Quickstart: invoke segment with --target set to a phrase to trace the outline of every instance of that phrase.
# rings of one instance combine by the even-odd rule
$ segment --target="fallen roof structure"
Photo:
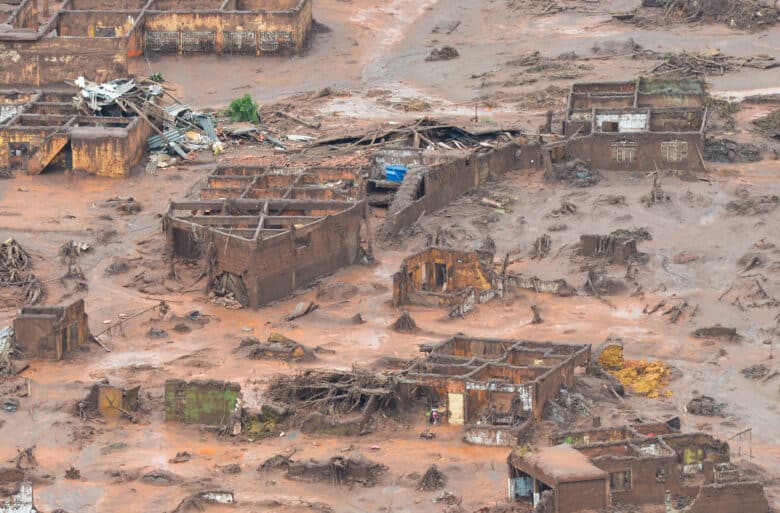
[[[406,400],[425,399],[433,405],[444,405],[449,414],[447,419],[450,424],[466,426],[465,441],[486,445],[515,445],[519,437],[530,427],[534,420],[541,419],[545,403],[556,396],[562,387],[571,388],[574,383],[575,368],[587,366],[590,356],[590,345],[578,345],[520,340],[493,339],[456,336],[437,344],[422,346],[421,351],[428,353],[426,358],[415,361],[398,375],[399,395]]]
[[[93,80],[109,80],[117,76],[127,76],[129,60],[143,55],[156,54],[185,54],[200,53],[264,55],[270,53],[300,53],[308,40],[312,26],[312,0],[205,0],[184,4],[171,0],[124,0],[118,3],[108,0],[66,0],[55,14],[40,27],[37,0],[22,0],[5,21],[11,30],[0,32],[0,53],[7,56],[0,61],[0,84],[44,87],[83,75]]]

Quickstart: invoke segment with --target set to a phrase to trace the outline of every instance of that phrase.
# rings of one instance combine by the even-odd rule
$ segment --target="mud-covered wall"
[[[248,12],[222,12],[216,11],[190,12],[167,12],[151,11],[146,14],[143,21],[145,34],[145,51],[154,53],[201,52],[212,53],[264,53],[281,52],[300,53],[309,37],[312,21],[311,1],[303,2],[300,10]]]
[[[470,287],[480,290],[487,290],[492,287],[488,270],[484,269],[477,253],[458,251],[432,247],[420,253],[406,258],[403,263],[400,271],[394,274],[393,281],[393,303],[396,307],[402,304],[409,303],[431,302],[414,293],[420,291],[432,291],[436,289],[436,265],[444,266],[446,274],[444,291],[451,294]],[[435,300],[431,299],[435,303],[441,303],[443,299]]]
[[[86,341],[89,335],[88,317],[84,309],[84,301],[81,299],[65,307],[31,307],[22,309],[14,321],[14,329],[16,340],[26,358],[59,359],[66,353],[77,348]]]
[[[75,80],[79,75],[94,81],[106,81],[127,75],[127,52],[125,40],[120,38],[59,37],[45,38],[34,40],[22,41],[0,40],[0,85],[10,85],[42,87],[49,86],[61,87],[64,81]]]
[[[592,510],[597,511],[608,505],[608,495],[607,493],[608,481],[604,479],[594,479],[596,480],[579,481],[560,483],[556,490],[555,497],[556,509],[557,513],[568,513],[585,510]]]
[[[575,360],[573,359],[554,367],[535,380],[535,392],[533,408],[534,415],[537,419],[541,419],[543,410],[546,403],[550,400],[555,398],[562,387],[571,388],[574,384],[574,378]]]
[[[132,166],[138,163],[144,154],[145,140],[151,129],[144,129],[149,126],[136,117],[127,127],[75,127],[70,130],[71,141],[72,163],[73,170],[106,177],[121,178],[129,176]]]
[[[189,223],[169,218],[165,221],[168,244],[177,255],[187,258],[199,258],[209,243],[213,242],[216,253],[216,263],[215,276],[227,271],[242,278],[249,294],[250,306],[257,307],[290,294],[293,290],[342,267],[357,263],[360,255],[360,228],[364,213],[365,204],[360,202],[341,212],[327,216],[308,227],[279,234],[256,242],[233,237],[208,229],[196,227]]]
[[[517,168],[517,150],[519,146],[515,143],[510,143],[500,148],[481,154],[474,153],[445,162],[417,169],[407,174],[390,207],[382,230],[384,237],[395,236],[401,229],[412,224],[424,214],[430,214],[442,208],[468,190],[484,182],[488,177],[499,175]]]
[[[651,171],[658,169],[667,169],[697,171],[703,171],[702,155],[704,136],[699,133],[670,133],[601,133],[573,139],[567,142],[567,156],[589,162],[593,168],[602,170]],[[675,141],[687,143],[687,150],[679,162],[667,162],[662,155],[662,144]],[[633,146],[633,158],[620,162],[615,156],[617,146]],[[621,151],[623,156],[629,155],[626,151]]]
[[[127,35],[133,27],[139,13],[128,11],[123,12],[111,11],[62,11],[57,18],[59,36],[70,36],[94,38],[99,37],[122,37]]]
[[[698,495],[687,513],[767,513],[771,510],[764,492],[763,485],[757,482],[737,482],[724,484],[713,484],[702,486]]]
[[[640,504],[651,503],[660,504],[664,502],[667,489],[676,497],[680,492],[680,473],[674,455],[663,455],[657,456],[644,455],[640,456],[610,456],[596,457],[591,460],[594,465],[609,473],[631,471],[630,486],[628,490],[611,490],[612,500],[623,504]]]
[[[240,404],[240,385],[230,382],[207,380],[186,382],[182,380],[167,380],[165,384],[165,416],[167,421],[176,421],[186,423],[219,426],[226,425],[231,415]]]

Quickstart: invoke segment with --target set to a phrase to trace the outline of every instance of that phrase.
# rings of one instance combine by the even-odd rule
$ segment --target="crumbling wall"
[[[550,400],[555,398],[563,387],[569,389],[574,386],[574,371],[576,362],[574,358],[566,362],[564,362],[554,367],[546,372],[535,380],[535,384],[533,404],[533,413],[536,419],[541,419],[545,404]]]
[[[724,463],[730,461],[730,452],[728,443],[704,433],[679,433],[664,436],[664,442],[677,453],[677,462],[683,466],[684,473],[703,472],[704,462],[715,463]]]
[[[456,158],[450,161],[419,168],[407,174],[389,209],[382,231],[386,237],[394,236],[403,228],[412,224],[424,213],[432,213],[442,208],[468,190],[484,182],[488,177],[499,175],[516,168],[517,164],[516,156],[518,144],[510,143],[497,149],[481,154],[471,153],[464,157]]]
[[[256,241],[232,236],[167,216],[164,225],[168,246],[179,256],[187,258],[200,258],[212,244],[216,262],[213,275],[217,276],[226,272],[242,277],[248,292],[250,306],[257,307],[287,295],[297,288],[343,267],[357,263],[360,255],[360,228],[365,206],[362,201],[340,212],[328,215],[306,227],[297,230],[293,227],[287,232]]]
[[[125,40],[120,38],[58,37],[45,37],[37,38],[38,34],[34,34],[26,40],[12,39],[0,40],[0,84],[39,87],[54,86],[61,87],[63,80],[75,80],[79,75],[95,81],[108,81],[127,74],[127,51]]]
[[[187,382],[175,379],[165,381],[165,416],[167,421],[175,421],[193,424],[201,424],[213,426],[226,426],[231,416],[240,406],[240,399],[241,387],[236,383],[212,380],[202,380]]]
[[[456,302],[460,302],[461,297],[453,297],[451,302],[442,294],[456,295],[460,291],[471,288],[481,291],[492,289],[490,270],[484,267],[477,253],[435,247],[431,247],[418,254],[406,257],[399,271],[393,275],[393,303],[396,307],[402,304],[413,303],[435,306],[445,304],[452,305]],[[446,281],[442,290],[437,290],[436,265],[445,266],[446,272]],[[435,295],[431,293],[440,291],[441,295]]]
[[[756,482],[737,482],[722,484],[713,484],[702,486],[699,493],[687,513],[768,513],[771,509],[764,493],[763,484]]]
[[[515,426],[496,426],[484,424],[469,424],[465,427],[464,438],[465,442],[477,445],[514,447],[519,444],[522,438],[530,429],[533,425],[533,419],[529,419],[519,425]]]
[[[311,0],[303,0],[296,9],[284,11],[232,12],[205,11],[199,12],[166,12],[156,11],[148,12],[144,18],[145,32],[145,51],[151,53],[252,53],[257,54],[277,52],[297,53],[302,50],[309,35],[312,19]]]
[[[150,135],[151,129],[137,117],[125,127],[74,127],[70,129],[70,134],[73,170],[106,177],[121,178],[129,176],[132,167],[140,161],[144,154],[146,138]],[[107,118],[105,123],[110,123],[111,119]]]

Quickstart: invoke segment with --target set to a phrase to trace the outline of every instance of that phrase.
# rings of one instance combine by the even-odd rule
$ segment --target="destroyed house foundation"
[[[574,383],[575,368],[587,365],[590,355],[590,345],[568,345],[545,342],[474,338],[457,336],[432,346],[425,346],[421,349],[429,354],[425,359],[415,361],[399,375],[399,395],[408,400],[425,400],[433,405],[445,408],[449,424],[466,425],[466,441],[486,445],[514,445],[519,435],[530,426],[529,420],[541,419],[545,403],[556,396],[562,387],[571,387]]]
[[[149,54],[184,54],[203,53],[260,55],[272,53],[301,53],[311,33],[312,19],[312,0],[200,0],[180,4],[170,0],[124,0],[117,2],[102,0],[67,0],[45,25],[39,26],[37,0],[23,0],[5,21],[11,29],[0,33],[0,54],[8,56],[0,60],[0,84],[42,87],[57,84],[83,76],[95,81],[105,81],[128,74],[128,64],[131,59]]]
[[[667,80],[642,78],[632,82],[604,83],[578,83],[571,87],[562,131],[567,140],[544,145],[543,158],[546,171],[552,174],[554,166],[576,159],[589,163],[592,168],[603,170],[651,171],[657,169],[666,169],[699,171],[703,169],[704,129],[707,115],[703,83],[695,80]]]
[[[138,117],[120,117],[86,116],[75,108],[73,102],[74,93],[67,91],[40,91],[28,93],[5,91],[0,93],[0,168],[30,174],[40,174],[53,164],[75,171],[106,177],[128,177],[132,167],[140,162],[144,154],[146,140],[152,129]]]
[[[168,246],[176,256],[187,259],[203,259],[208,269],[209,287],[222,276],[229,275],[232,284],[242,290],[235,291],[236,298],[245,306],[257,307],[286,296],[296,289],[338,269],[359,262],[363,251],[360,245],[360,233],[366,207],[364,201],[308,200],[270,198],[266,199],[240,199],[180,202],[172,202],[162,223]]]

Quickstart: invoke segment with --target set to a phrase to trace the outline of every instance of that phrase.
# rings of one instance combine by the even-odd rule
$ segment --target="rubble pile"
[[[431,491],[442,489],[446,485],[446,480],[443,474],[438,469],[436,465],[431,465],[422,477],[418,485],[418,490]]]
[[[662,394],[668,397],[672,395],[672,391],[664,391],[665,386],[668,384],[670,373],[666,364],[660,361],[632,360],[625,360],[623,368],[612,372],[616,376],[623,386],[637,394],[646,396],[650,398],[656,398],[661,396]]]
[[[74,82],[81,92],[73,99],[76,108],[93,116],[132,117],[137,116],[153,129],[155,134],[146,141],[150,154],[150,161],[146,172],[154,172],[158,167],[163,168],[177,162],[169,155],[175,155],[182,159],[190,159],[195,152],[209,148],[216,154],[224,152],[224,145],[217,135],[213,116],[202,112],[194,111],[188,106],[178,101],[158,83],[153,81],[139,82],[134,79],[119,79],[103,83],[90,82],[80,77]],[[164,103],[165,96],[172,99],[173,103]]]
[[[31,257],[15,239],[9,239],[0,244],[0,288],[15,288],[17,299],[25,305],[35,305],[43,302],[46,297],[46,289],[44,284],[32,271],[33,265]]]
[[[308,482],[326,482],[337,485],[350,485],[359,484],[366,487],[371,487],[378,483],[387,471],[387,466],[369,460],[356,452],[346,456],[338,456],[325,460],[318,460],[298,461],[290,464],[287,469],[286,478],[294,480]]]
[[[763,134],[776,139],[780,139],[780,109],[777,109],[763,117],[753,120],[753,125]]]
[[[351,371],[334,371],[310,369],[294,375],[278,375],[271,380],[267,392],[267,397],[276,403],[287,404],[301,410],[326,414],[343,414],[387,408],[394,403],[395,397],[390,378],[373,373],[354,365]]]
[[[668,367],[662,361],[628,360],[624,358],[622,343],[608,340],[604,347],[600,349],[600,353],[597,359],[602,368],[617,378],[623,387],[641,395],[651,398],[655,398],[661,395],[671,396],[671,391],[663,391],[668,382],[670,374]]]
[[[653,60],[663,60],[648,72],[653,75],[668,78],[693,78],[708,75],[720,75],[746,68],[768,69],[780,66],[780,62],[768,55],[761,55],[745,58],[740,58],[724,54],[720,52],[707,53],[693,52],[684,52],[663,53],[650,50],[643,50],[635,56]]]
[[[705,141],[703,155],[705,160],[711,162],[728,162],[732,163],[741,162],[756,162],[762,160],[762,150],[756,145],[748,143],[739,143],[733,140],[725,138],[719,138],[707,137]]]
[[[600,180],[600,176],[597,170],[593,169],[585,162],[579,159],[572,159],[562,163],[555,163],[552,167],[552,175],[546,174],[546,179],[565,182],[574,187],[589,187],[597,184]]]

